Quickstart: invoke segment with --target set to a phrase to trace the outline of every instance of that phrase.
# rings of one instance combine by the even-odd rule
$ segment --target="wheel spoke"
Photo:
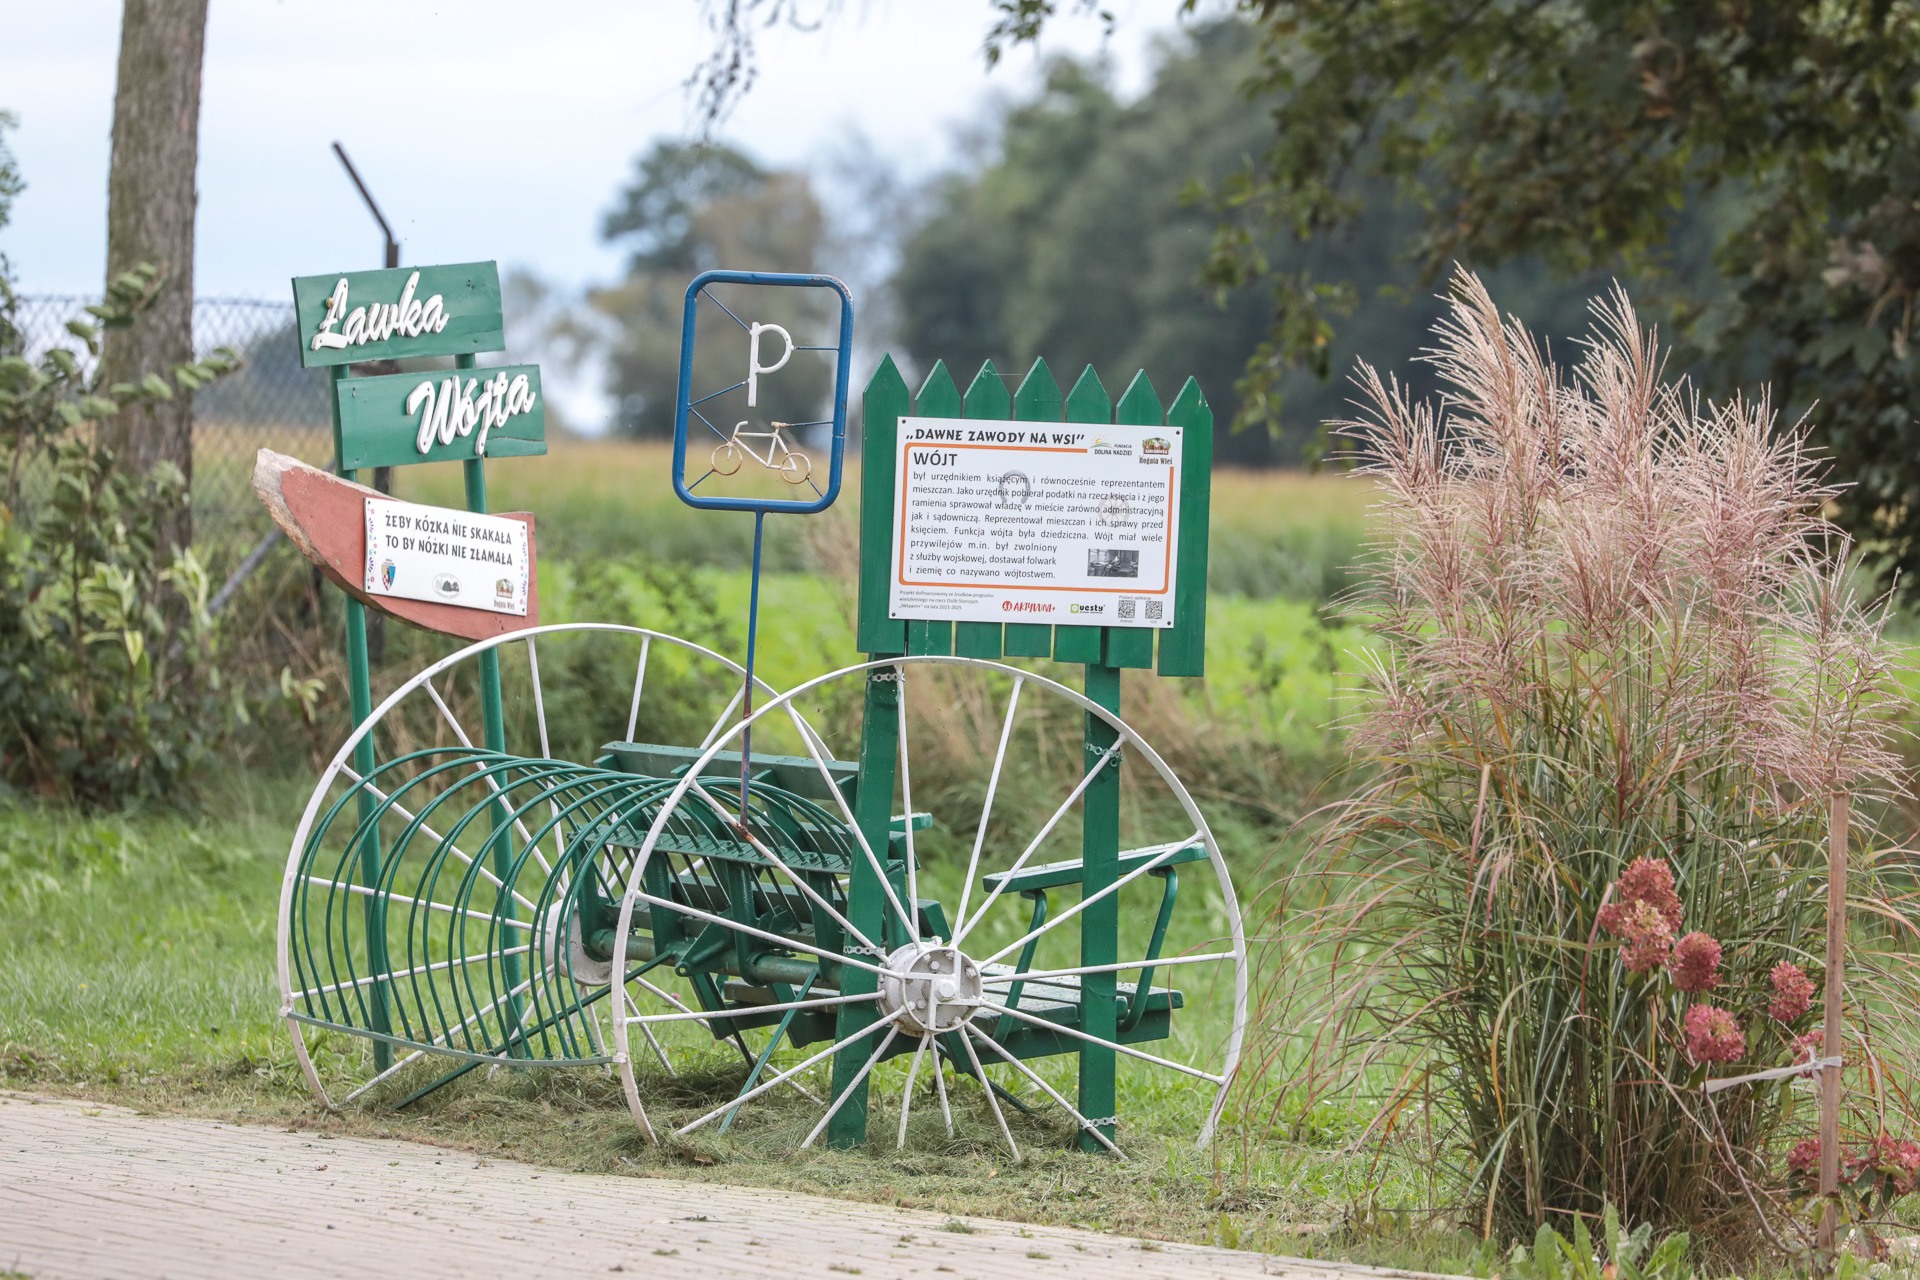
[[[1108,964],[1023,972],[1003,972],[983,975],[981,980],[984,985],[1008,985],[1016,983],[1044,982],[1055,979],[1150,968],[1158,968],[1233,960],[1238,958],[1234,953],[1225,952],[1169,957]]]
[[[932,1070],[937,1098],[941,1109],[946,1133],[950,1139],[956,1135],[944,1077],[943,1059],[948,1056],[936,1036],[934,1042]]]
[[[549,736],[549,730],[544,708],[544,696],[537,655],[537,643],[535,637],[529,636],[525,643],[527,653],[532,693],[535,707],[541,758],[549,760],[553,759]],[[560,825],[561,813],[554,791],[548,787],[548,799],[552,820],[551,824],[557,848],[561,845]]]
[[[1011,691],[976,833],[965,875],[962,880],[961,895],[954,916],[955,921],[964,921],[974,881],[977,874],[999,781],[1010,742],[1019,700],[1025,681],[1023,676],[1016,678]]]
[[[900,900],[879,859],[872,848],[847,802],[844,794],[834,780],[826,764],[823,748],[812,729],[797,712],[789,700],[786,707],[828,790],[834,797],[845,821],[883,892],[910,936],[917,937],[917,923]]]
[[[634,741],[650,653],[651,636],[643,636],[640,656],[637,663],[625,739],[628,743]]]
[[[1225,1077],[1209,1073],[1194,1067],[1157,1056],[1121,1043],[1100,1038],[1074,1028],[1040,1018],[1011,1007],[983,1000],[980,1007],[1012,1017],[1040,1028],[1102,1047],[1219,1085],[1225,1083]]]
[[[898,1124],[897,1149],[904,1150],[910,1112],[913,1088],[921,1061],[931,1036],[922,1034],[917,1044],[910,1063],[908,1075],[902,1093],[901,1110]],[[937,1058],[934,1069],[938,1070]]]
[[[400,971],[366,976],[297,992],[292,998],[296,1000],[309,1000],[317,996],[328,995],[383,981],[396,981],[465,964],[484,964],[496,958],[529,952],[532,948],[528,944],[491,952],[459,957],[418,966]]]
[[[505,927],[533,928],[533,921],[456,907],[429,899],[419,899],[393,893],[383,893],[367,887],[332,880],[310,874],[305,874],[300,877],[305,882],[368,897],[381,898],[390,903],[411,905],[490,922],[497,921]]]
[[[431,679],[424,681],[424,687],[445,721],[465,749],[474,750],[472,742]],[[510,820],[526,846],[547,875],[552,876],[552,867],[520,818],[514,815]],[[505,793],[490,772],[481,771],[477,773],[495,796],[504,799]],[[513,806],[508,805],[510,813]]]
[[[506,892],[530,912],[538,912],[535,903],[509,886],[485,865],[440,835],[408,809],[377,786],[346,766],[342,766],[341,772],[407,821],[418,824],[418,829],[440,846],[444,847],[496,887]]]
[[[855,1093],[870,1074],[882,1056],[899,1034],[898,1026],[889,1026],[886,1034],[863,1065],[834,1100],[820,1120],[799,1146],[803,1150],[810,1146],[846,1102]]]
[[[854,1042],[885,1028],[890,1029],[904,1011],[897,1011],[840,1040],[811,1056],[801,1063],[760,1084],[756,1088],[725,1103],[675,1131],[676,1136],[682,1136],[720,1116],[729,1110],[766,1092]]]
[[[994,963],[1031,940],[1054,929],[1096,903],[1117,892],[1127,884],[1147,874],[1199,839],[1197,831],[1193,837],[1164,846],[1148,861],[1094,893],[1083,898],[1074,905],[981,961],[982,965]]]
[[[883,974],[887,971],[877,965],[848,956],[843,956],[791,938],[787,938],[683,904],[657,897],[640,890],[631,890],[631,896],[636,900],[668,909],[760,939],[790,950],[798,951],[877,974]]]
[[[1119,752],[1120,742],[1104,751],[1092,769],[1088,770],[1011,867],[1007,870],[982,902],[979,909],[972,918],[957,926],[952,945],[958,947],[976,924],[982,919],[1007,886],[1050,835],[1060,821]]]
[[[964,1029],[975,1036],[1049,1096],[1072,1116],[1082,1131],[1089,1133],[1113,1154],[1124,1159],[1124,1155],[1114,1143],[1039,1075],[990,1036],[968,1023]]]
[[[625,1018],[625,1022],[642,1024],[745,1017],[794,1010],[816,1009],[850,1004],[878,1002],[879,995],[875,993],[824,997],[813,997],[803,1000],[712,1011],[696,1010],[670,1014],[634,1014]]]
[[[699,745],[702,752],[712,747],[732,721],[733,716],[741,704],[746,688],[743,682],[741,690],[734,693],[732,697]]]
[[[1013,1159],[1017,1162],[1022,1158],[1008,1126],[1003,1112],[994,1094],[992,1084],[985,1075],[978,1056],[969,1038],[963,1034],[958,1038],[973,1068],[974,1075],[981,1085],[984,1094]]]

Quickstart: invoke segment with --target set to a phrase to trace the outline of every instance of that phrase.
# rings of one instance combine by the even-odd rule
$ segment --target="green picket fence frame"
[[[1170,407],[1164,408],[1145,371],[1136,372],[1116,405],[1090,364],[1064,398],[1044,358],[1036,361],[1011,396],[992,361],[985,362],[963,396],[943,362],[937,362],[914,395],[890,356],[884,359],[864,391],[861,538],[856,644],[870,659],[930,655],[992,660],[1042,658],[1085,666],[1085,694],[1094,704],[1119,715],[1123,669],[1156,670],[1163,676],[1204,675],[1213,414],[1196,380],[1189,377]],[[889,617],[889,583],[897,524],[894,457],[902,418],[912,417],[1177,427],[1183,431],[1174,627],[1161,630],[1101,626],[896,620]],[[877,670],[867,680],[860,763],[859,824],[871,847],[884,848],[899,757],[896,683]],[[1082,794],[1081,892],[1090,898],[1119,879],[1121,775],[1108,768]],[[1112,1048],[1083,1043],[1079,1051],[1078,1108],[1109,1141],[1117,1123],[1117,1056]],[[828,1142],[840,1148],[859,1146],[866,1138],[867,1086],[859,1074],[864,1052],[849,1049],[836,1056],[832,1097],[847,1096],[829,1126]],[[1118,962],[1119,895],[1111,894],[1081,913],[1081,962],[1093,966]],[[1112,1042],[1118,1034],[1117,973],[1082,978],[1080,1030]],[[873,937],[886,928],[885,893],[875,872],[856,862],[849,887],[849,917]],[[1119,736],[1110,724],[1090,714],[1085,719],[1084,746],[1089,767],[1116,747]],[[869,1006],[849,1005],[840,1011],[838,1036],[851,1036],[873,1021]],[[874,980],[869,973],[849,974],[847,992],[865,992]],[[1089,1152],[1101,1149],[1100,1138],[1083,1132],[1078,1145]]]
[[[984,363],[962,396],[944,362],[936,363],[915,395],[890,356],[885,357],[864,391],[857,648],[873,657],[929,654],[987,658],[1050,658],[1063,662],[1127,669],[1156,668],[1160,675],[1196,677],[1204,674],[1213,412],[1191,376],[1165,410],[1145,371],[1136,372],[1116,404],[1089,364],[1064,398],[1045,359],[1037,359],[1012,395],[992,361]],[[1162,629],[1020,623],[910,622],[889,618],[889,577],[895,533],[894,462],[900,419],[908,416],[1177,427],[1184,433],[1174,627]],[[1159,636],[1157,668],[1154,639]]]

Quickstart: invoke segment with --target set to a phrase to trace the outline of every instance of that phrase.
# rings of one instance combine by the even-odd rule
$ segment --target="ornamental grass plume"
[[[1266,1089],[1249,1103],[1263,1132],[1361,1107],[1363,1142],[1396,1143],[1431,1132],[1462,1174],[1450,1200],[1479,1231],[1510,1237],[1612,1204],[1624,1219],[1679,1229],[1733,1257],[1780,1227],[1784,1194],[1774,1195],[1788,1146],[1808,1132],[1810,1111],[1786,1083],[1760,1082],[1705,1096],[1700,1081],[1787,1064],[1813,1003],[1802,963],[1822,955],[1827,797],[1845,787],[1865,814],[1896,786],[1889,724],[1895,691],[1880,613],[1855,598],[1846,539],[1820,513],[1837,490],[1821,478],[1798,430],[1776,431],[1766,397],[1713,404],[1663,377],[1660,351],[1619,290],[1594,306],[1595,329],[1568,371],[1462,272],[1428,359],[1446,388],[1438,405],[1411,402],[1399,383],[1362,365],[1357,379],[1370,416],[1342,426],[1382,496],[1372,570],[1351,608],[1376,639],[1352,735],[1357,790],[1320,817],[1313,852],[1274,883],[1259,1016]],[[1849,1001],[1873,1010],[1875,1042],[1894,1071],[1920,1038],[1920,979],[1901,947],[1920,935],[1907,888],[1913,868],[1859,855],[1852,885],[1876,930],[1849,957]],[[1892,1086],[1876,1094],[1897,1109],[1907,1094]]]

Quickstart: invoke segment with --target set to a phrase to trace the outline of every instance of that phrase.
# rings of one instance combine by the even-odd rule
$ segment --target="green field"
[[[1437,1165],[1416,1142],[1382,1166],[1347,1159],[1338,1107],[1321,1118],[1320,1137],[1302,1143],[1241,1120],[1205,1155],[1192,1151],[1195,1094],[1150,1073],[1126,1072],[1124,1164],[1065,1152],[1059,1131],[1022,1121],[1028,1159],[1017,1167],[1003,1157],[984,1114],[954,1142],[929,1121],[904,1154],[878,1138],[865,1153],[791,1151],[815,1111],[803,1105],[725,1137],[646,1147],[633,1129],[614,1078],[595,1068],[556,1073],[476,1072],[407,1113],[361,1109],[328,1121],[311,1100],[276,1012],[273,925],[287,842],[313,776],[290,751],[257,744],[205,788],[191,812],[85,816],[34,803],[0,810],[0,1085],[251,1119],[281,1119],[417,1137],[569,1167],[800,1188],[867,1199],[1277,1250],[1442,1264],[1469,1247],[1447,1231],[1412,1230],[1439,1195]],[[1227,473],[1216,478],[1208,678],[1184,683],[1129,676],[1128,712],[1209,810],[1244,902],[1257,898],[1263,870],[1287,855],[1289,831],[1340,754],[1333,732],[1362,638],[1328,617],[1361,549],[1368,490],[1355,480]],[[539,513],[543,621],[619,618],[737,652],[742,639],[750,517],[689,512],[670,497],[663,449],[572,444],[547,458],[496,465],[491,506]],[[856,660],[851,637],[852,501],[820,520],[775,520],[773,571],[764,586],[761,675],[783,687]],[[668,1113],[689,1115],[731,1095],[739,1066],[721,1056],[684,1075]],[[390,688],[446,645],[395,629],[378,683]],[[1223,1005],[1197,991],[1181,1035],[1197,1041],[1225,1034]],[[401,496],[455,503],[457,474],[404,473]],[[1184,917],[1203,933],[1213,913],[1197,888]],[[891,1104],[883,1102],[874,1129],[891,1131]],[[322,717],[337,724],[339,689]]]

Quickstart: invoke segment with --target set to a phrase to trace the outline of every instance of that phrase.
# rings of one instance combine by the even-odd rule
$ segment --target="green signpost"
[[[504,350],[504,324],[496,263],[485,262],[296,277],[292,282],[302,367],[328,367],[336,472],[349,481],[363,468],[459,459],[464,466],[467,511],[487,512],[484,458],[544,453],[544,401],[534,365],[475,372],[474,354]],[[345,607],[351,712],[357,728],[373,710],[365,605],[350,596]],[[505,749],[498,658],[488,654],[480,669],[484,736],[489,748]],[[370,884],[383,881],[379,806],[372,794],[361,795],[360,871]],[[454,356],[454,371],[351,378],[354,363]],[[384,1071],[392,1062],[388,982],[371,983],[375,1066]],[[375,966],[387,967],[385,902],[370,894],[364,903],[365,927]],[[497,868],[512,864],[512,834],[504,806],[494,805],[488,846]],[[354,765],[364,777],[379,766],[370,734],[357,743]],[[510,952],[505,961],[510,982],[519,982],[519,958]],[[508,949],[518,943],[510,929],[502,936]]]

